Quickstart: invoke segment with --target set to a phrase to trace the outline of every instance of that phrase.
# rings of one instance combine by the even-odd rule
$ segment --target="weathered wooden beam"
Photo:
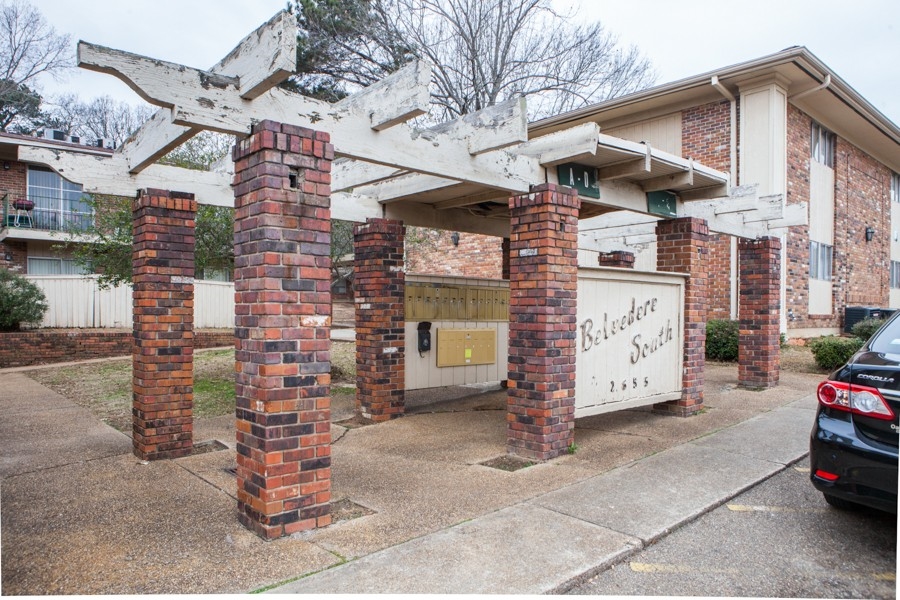
[[[343,99],[332,106],[336,110],[364,114],[368,114],[372,130],[380,131],[422,115],[428,111],[430,100],[429,87],[432,69],[430,64],[422,60],[412,62],[394,73]]]
[[[396,202],[384,205],[384,214],[386,218],[402,220],[405,225],[412,226],[433,228],[501,237],[510,237],[509,218],[483,218],[475,217],[468,211],[464,209],[455,209],[438,211],[431,207],[409,202]]]
[[[290,76],[296,68],[296,26],[292,16],[286,11],[282,11],[241,41],[231,53],[213,67],[210,72],[239,78],[240,96],[245,99],[253,99]],[[127,157],[130,173],[137,173],[198,133],[201,129],[177,125],[172,122],[172,110],[161,109],[121,146],[119,151]]]
[[[218,63],[210,69],[211,72],[240,78],[240,97],[246,100],[253,100],[292,75],[296,69],[297,37],[296,18],[284,9],[247,36],[226,56]]]
[[[472,156],[466,144],[451,136],[439,134],[431,139],[422,139],[416,131],[403,124],[378,132],[371,129],[369,114],[360,114],[275,87],[251,102],[240,98],[236,79],[118,51],[81,43],[82,62],[96,70],[111,73],[140,89],[144,98],[163,106],[173,106],[174,123],[240,135],[247,135],[253,122],[268,119],[329,132],[338,155],[442,177],[451,177],[510,191],[525,192],[536,181],[542,181],[542,170],[535,160],[501,151]]]
[[[419,132],[420,137],[431,139],[436,136],[443,136],[463,140],[467,143],[470,154],[477,155],[512,146],[527,141],[527,109],[525,97],[513,97],[506,101]]]
[[[730,189],[727,183],[720,184],[703,188],[684,190],[678,192],[679,198],[685,202],[693,202],[706,200],[728,196]]]
[[[143,170],[198,133],[199,129],[176,125],[171,121],[172,115],[171,110],[165,108],[159,110],[149,119],[133,134],[127,139],[117,152],[124,156],[129,167],[129,173],[136,174]]]
[[[694,182],[693,162],[691,161],[688,171],[680,173],[660,176],[647,180],[641,182],[642,189],[646,192],[669,190],[679,186],[692,186]]]
[[[349,192],[361,186],[365,186],[407,175],[408,171],[391,167],[343,158],[332,162],[332,193],[339,192]]]
[[[596,155],[599,135],[599,125],[593,122],[583,124],[533,139],[511,150],[517,155],[535,157],[545,167],[567,162],[576,162],[583,158]]]
[[[808,224],[808,205],[805,201],[800,203],[788,205],[784,206],[783,216],[778,219],[771,219],[765,223],[770,232],[777,230],[781,230],[787,227],[806,225]]]
[[[219,172],[190,170],[177,167],[154,164],[137,174],[127,175],[127,163],[122,155],[99,156],[54,149],[23,146],[18,147],[20,160],[44,164],[72,182],[82,183],[85,193],[117,195],[133,197],[139,189],[158,188],[193,193],[199,203],[220,206],[234,206],[234,197],[231,188],[231,175]]]

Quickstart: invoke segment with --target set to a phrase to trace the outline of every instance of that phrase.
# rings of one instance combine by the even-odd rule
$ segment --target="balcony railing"
[[[89,230],[93,222],[93,212],[89,205],[80,199],[76,200],[36,195],[32,194],[26,198],[31,204],[20,204],[17,209],[17,200],[7,194],[2,198],[3,210],[3,227],[14,228],[30,228],[38,230],[74,233],[81,233]],[[26,210],[27,205],[32,208]]]

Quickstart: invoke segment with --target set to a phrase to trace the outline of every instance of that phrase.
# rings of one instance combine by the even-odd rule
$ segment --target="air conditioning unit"
[[[893,310],[887,309],[891,312],[885,313],[885,309],[874,307],[845,307],[844,329],[844,333],[852,333],[852,327],[857,323],[866,319],[880,319],[885,318],[890,314],[892,314]]]
[[[67,141],[68,137],[65,132],[53,129],[45,129],[42,133],[41,137],[45,139],[59,141]]]
[[[70,143],[80,144],[80,137],[78,136],[69,136],[68,141],[72,142]]]
[[[115,149],[115,144],[113,140],[108,138],[98,138],[95,142],[95,147],[109,149]]]

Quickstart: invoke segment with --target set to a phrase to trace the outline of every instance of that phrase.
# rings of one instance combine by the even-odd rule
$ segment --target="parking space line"
[[[793,467],[796,472],[808,474],[812,470],[808,467]]]
[[[751,505],[727,504],[727,508],[734,512],[757,512],[780,513],[818,513],[827,512],[828,508],[798,508],[777,506]]]
[[[733,569],[713,569],[697,568],[696,566],[653,563],[630,562],[629,567],[633,572],[642,573],[669,574],[699,574],[703,573],[718,574],[737,574],[741,571]]]

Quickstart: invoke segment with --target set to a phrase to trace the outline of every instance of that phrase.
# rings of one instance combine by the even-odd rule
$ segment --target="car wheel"
[[[822,493],[827,503],[833,507],[842,510],[853,510],[857,509],[859,505],[853,502],[826,493]]]

